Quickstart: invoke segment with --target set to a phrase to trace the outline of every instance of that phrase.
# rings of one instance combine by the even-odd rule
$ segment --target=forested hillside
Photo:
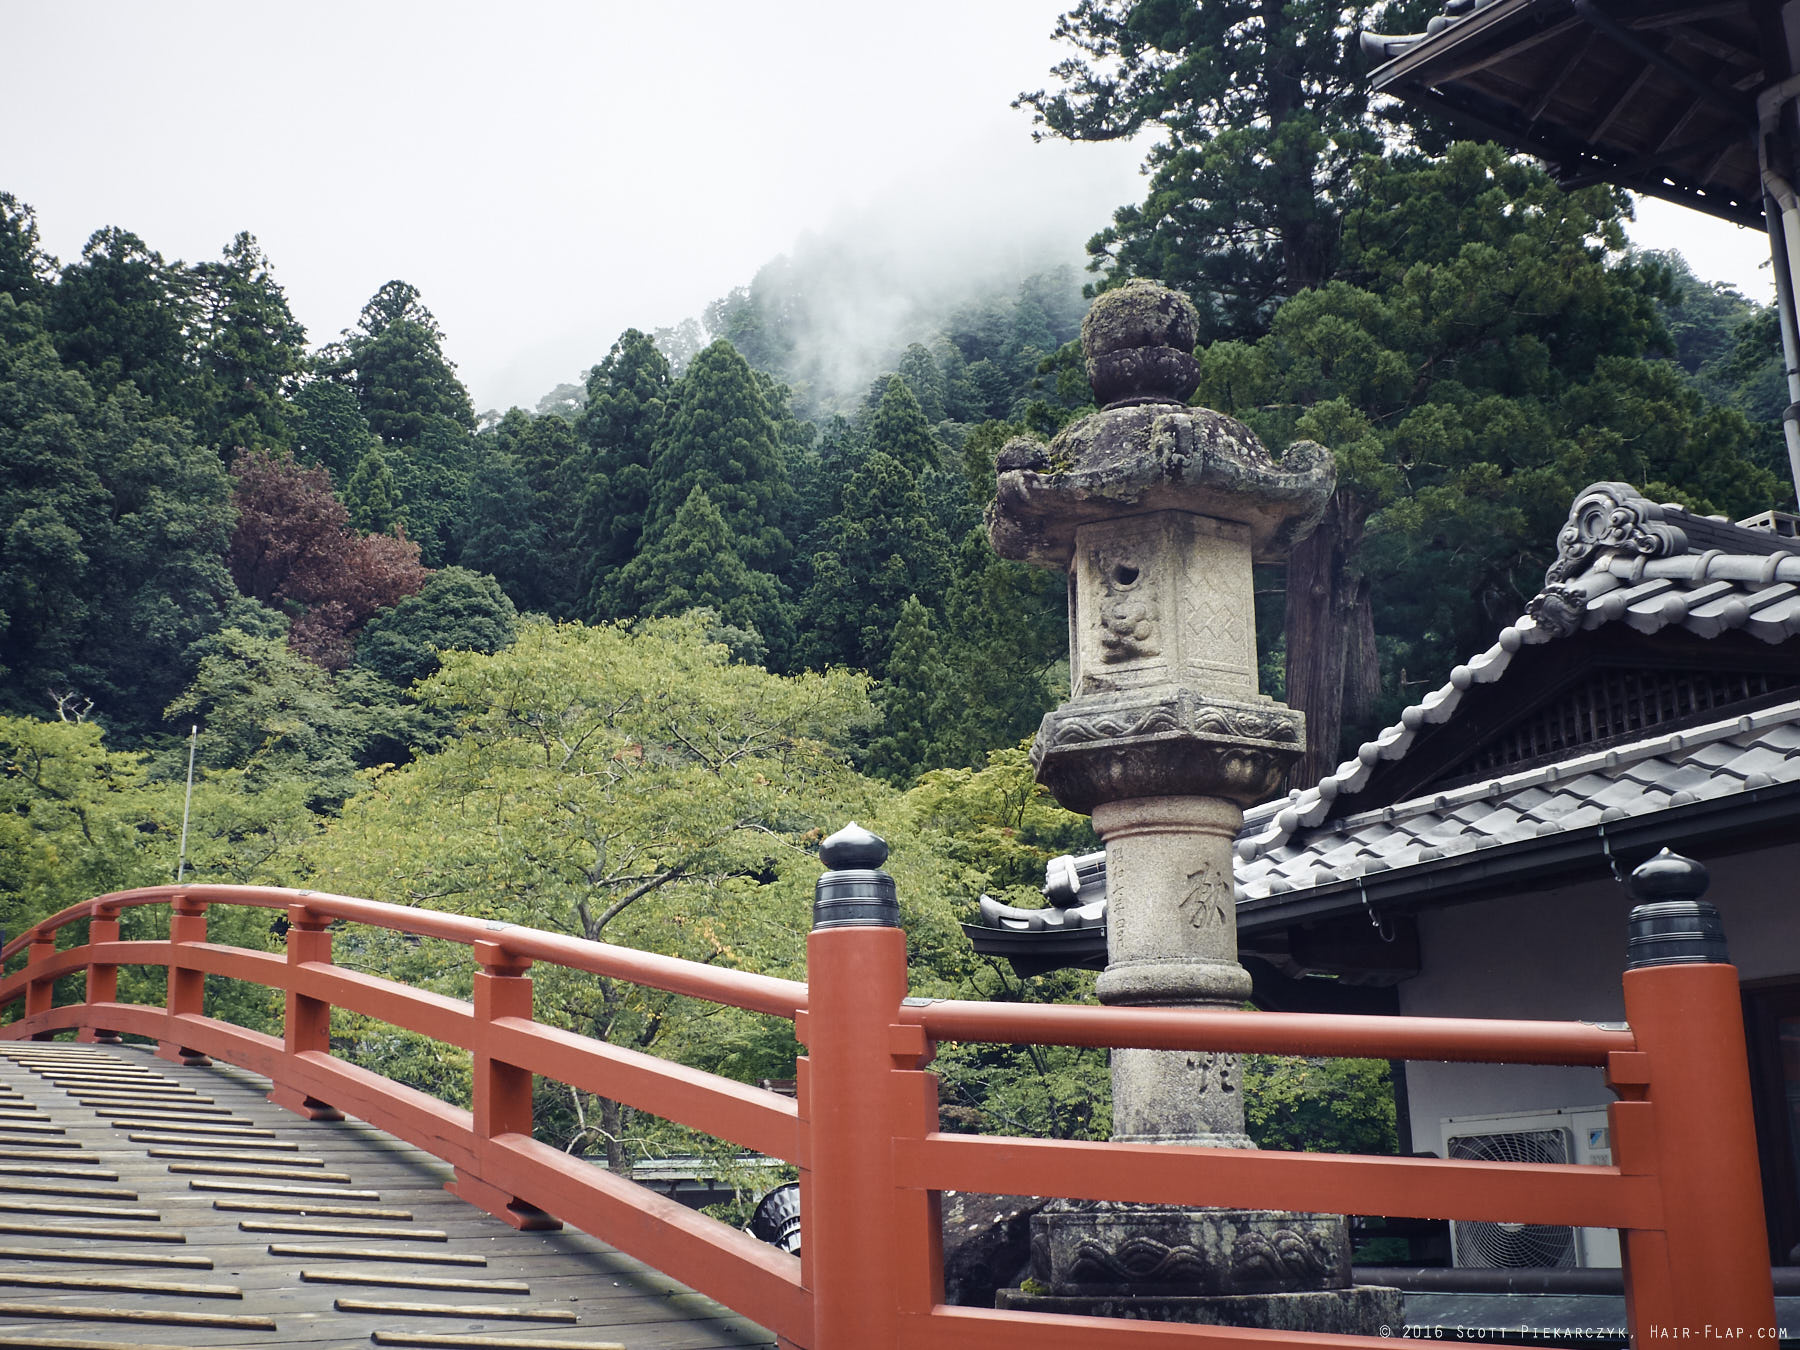
[[[1019,744],[1056,700],[1066,637],[1062,579],[996,559],[982,527],[998,446],[1018,433],[1046,436],[1092,406],[1074,341],[1091,291],[1142,274],[1187,289],[1206,319],[1199,401],[1246,419],[1279,451],[1304,435],[1336,452],[1341,483],[1325,525],[1286,568],[1259,578],[1266,688],[1304,707],[1318,742],[1299,774],[1314,777],[1523,609],[1577,489],[1611,478],[1737,517],[1786,502],[1777,419],[1786,401],[1771,313],[1667,258],[1628,250],[1623,197],[1602,186],[1571,193],[1496,149],[1378,124],[1334,8],[1084,0],[1060,29],[1074,51],[1055,88],[1021,96],[1046,134],[1087,140],[1150,132],[1149,189],[1094,237],[1091,276],[1064,267],[846,330],[842,258],[820,247],[777,261],[683,326],[625,333],[535,409],[478,416],[424,296],[402,280],[384,285],[335,341],[304,333],[255,238],[240,233],[214,261],[170,261],[126,228],[105,226],[67,263],[45,256],[30,205],[0,192],[0,920],[7,930],[100,890],[172,879],[190,734],[199,769],[185,866],[199,878],[308,885],[499,916],[786,974],[800,962],[813,843],[852,814],[891,835],[922,990],[1051,998],[1082,988],[1081,976],[1015,983],[975,960],[953,925],[981,889],[1027,896],[1050,853],[1092,844],[1085,825],[1036,794]],[[972,1124],[1104,1134],[1099,1062],[945,1054],[946,1079]],[[746,1076],[780,1075],[794,1048],[760,1023],[722,1029],[603,985],[556,992],[571,1025]],[[599,1140],[616,1166],[647,1138],[602,1102],[599,1126],[567,1102],[549,1109],[568,1140]],[[454,1093],[455,1067],[412,1063],[413,1046],[346,1030],[368,1056]],[[438,981],[422,954],[368,949],[360,959]]]

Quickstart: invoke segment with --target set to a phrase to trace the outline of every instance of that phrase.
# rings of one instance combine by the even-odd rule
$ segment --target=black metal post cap
[[[1730,963],[1723,925],[1717,907],[1701,899],[1711,880],[1705,865],[1665,849],[1633,871],[1626,887],[1633,898],[1642,902],[1632,909],[1628,921],[1627,970],[1633,970],[1671,964]]]
[[[891,876],[878,868],[888,855],[886,842],[853,821],[821,843],[820,858],[829,868],[815,884],[814,930],[845,926],[899,927],[899,913],[895,883]]]
[[[747,1229],[752,1235],[793,1255],[801,1254],[802,1242],[799,1188],[796,1182],[788,1182],[766,1193],[758,1202]]]
[[[1704,864],[1665,848],[1633,870],[1625,886],[1632,898],[1641,903],[1652,903],[1664,901],[1697,901],[1705,894],[1710,884],[1710,873]]]
[[[885,841],[853,821],[824,840],[820,846],[819,859],[829,869],[865,869],[878,868],[886,860],[889,850]]]

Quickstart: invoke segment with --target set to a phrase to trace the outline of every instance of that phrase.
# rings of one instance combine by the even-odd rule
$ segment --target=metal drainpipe
[[[1800,93],[1800,74],[1766,89],[1756,97],[1759,119],[1758,148],[1777,290],[1777,302],[1790,403],[1783,416],[1783,428],[1797,499],[1800,503],[1800,337],[1796,331],[1796,278],[1800,276],[1800,200],[1794,189],[1769,161],[1769,143],[1778,131],[1781,110]]]

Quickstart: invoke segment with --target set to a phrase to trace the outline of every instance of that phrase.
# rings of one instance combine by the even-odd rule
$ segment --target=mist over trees
[[[815,843],[851,813],[891,837],[920,992],[1041,999],[1084,996],[1079,974],[1020,981],[975,959],[953,921],[980,890],[1026,902],[1051,854],[1093,846],[1086,824],[1045,799],[1019,746],[1064,691],[1064,580],[994,556],[984,526],[997,448],[1020,433],[1046,437],[1093,406],[1075,340],[1093,289],[1151,275],[1191,293],[1206,321],[1199,401],[1247,420],[1277,451],[1306,436],[1336,452],[1340,486],[1325,525],[1291,562],[1259,576],[1265,686],[1305,709],[1316,742],[1296,781],[1315,776],[1519,612],[1537,587],[1573,492],[1606,477],[1735,517],[1783,503],[1779,417],[1787,401],[1771,311],[1624,241],[1625,199],[1603,186],[1565,194],[1535,165],[1372,113],[1344,24],[1368,11],[1403,26],[1416,7],[1082,0],[1058,26],[1071,54],[1046,89],[1020,96],[1046,135],[1102,140],[1153,128],[1145,197],[1097,224],[1088,276],[1071,266],[870,275],[850,241],[813,239],[679,326],[628,330],[534,407],[477,415],[423,294],[390,280],[335,340],[312,346],[253,235],[237,234],[212,261],[170,261],[126,228],[106,226],[66,265],[43,253],[32,207],[0,192],[0,924],[9,930],[85,895],[172,876],[187,733],[199,726],[190,876],[317,886],[507,918],[778,973],[798,970]],[[1104,1060],[953,1049],[943,1059],[947,1125],[1105,1135]],[[546,1006],[567,1025],[743,1077],[788,1076],[793,1042],[754,1020],[717,1025],[619,987],[545,984]],[[623,1170],[656,1148],[697,1146],[609,1102],[542,1103],[543,1129]],[[403,1043],[340,1027],[353,1050],[425,1087],[461,1090]],[[459,993],[424,953],[369,947],[362,958]],[[1350,1133],[1364,1145],[1382,1130],[1372,1107]]]

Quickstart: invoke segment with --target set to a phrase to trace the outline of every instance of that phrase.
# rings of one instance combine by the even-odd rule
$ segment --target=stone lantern
[[[1243,423],[1186,402],[1198,385],[1196,310],[1180,293],[1140,280],[1101,295],[1082,326],[1088,374],[1102,410],[1065,427],[1049,444],[1017,439],[1002,449],[989,533],[999,555],[1065,570],[1069,579],[1071,698],[1044,718],[1032,751],[1039,779],[1066,808],[1090,814],[1106,849],[1108,962],[1097,989],[1104,1004],[1237,1008],[1250,996],[1251,980],[1237,959],[1232,847],[1245,808],[1272,795],[1306,744],[1303,715],[1258,692],[1251,564],[1279,560],[1318,523],[1336,485],[1331,453],[1310,441],[1295,444],[1278,464]],[[1349,1242],[1343,1217],[1062,1201],[1039,1214],[1033,1234],[1034,1274],[1051,1295],[1002,1294],[1006,1306],[1368,1333],[1400,1318],[1397,1292],[1350,1288]],[[1117,1049],[1112,1058],[1115,1140],[1248,1148],[1236,1055]]]

